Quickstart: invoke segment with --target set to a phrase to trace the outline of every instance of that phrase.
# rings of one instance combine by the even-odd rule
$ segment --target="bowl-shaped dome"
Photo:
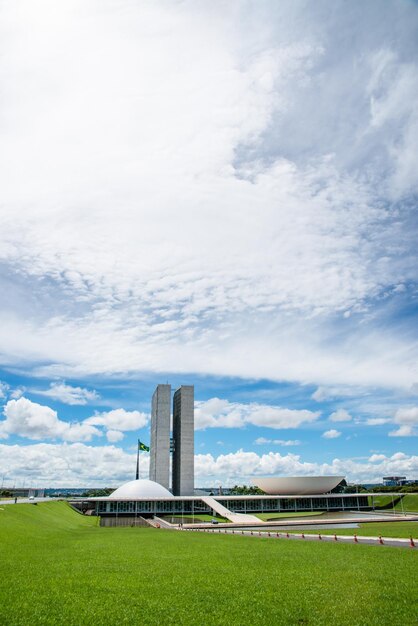
[[[258,487],[268,495],[314,495],[327,493],[339,484],[344,478],[344,476],[319,476],[315,477],[309,476],[301,476],[297,477],[263,477],[251,479],[251,482]]]
[[[139,479],[137,480],[129,481],[115,490],[109,497],[112,499],[128,499],[132,500],[141,499],[164,498],[173,497],[171,493],[164,487],[158,483],[147,479]]]

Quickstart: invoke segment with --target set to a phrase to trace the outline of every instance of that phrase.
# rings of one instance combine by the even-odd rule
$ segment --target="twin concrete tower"
[[[194,386],[190,385],[182,386],[174,392],[173,401],[172,439],[170,435],[171,384],[160,384],[156,388],[152,398],[150,455],[150,479],[170,490],[170,453],[172,453],[172,495],[181,496],[194,495]]]

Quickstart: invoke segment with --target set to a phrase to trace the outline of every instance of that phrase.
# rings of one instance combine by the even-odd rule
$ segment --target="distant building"
[[[43,498],[45,495],[45,488],[29,488],[3,487],[1,491],[10,492],[13,497],[17,497],[24,498],[32,497]],[[1,500],[1,495],[0,498]]]
[[[182,386],[174,393],[173,402],[173,455],[172,478],[172,490],[174,495],[178,496],[189,495],[193,495],[194,491],[194,386],[189,385]]]
[[[383,477],[383,482],[384,486],[401,486],[407,483],[406,477],[404,476],[391,476],[387,477]]]
[[[152,397],[151,424],[150,464],[149,476],[150,480],[158,483],[167,489],[170,487],[170,416],[171,394],[171,386],[168,384],[160,384],[156,388]]]
[[[174,495],[186,495],[190,496],[194,494],[194,385],[184,385],[175,391],[173,399],[173,419],[172,436],[170,436],[170,420],[171,386],[167,384],[161,384],[156,387],[152,399],[151,422],[150,463],[149,479],[170,490],[170,453],[172,457],[172,491]]]
[[[378,498],[378,494],[335,494],[331,493],[306,495],[192,495],[174,496],[161,485],[151,481],[142,479],[128,482],[117,489],[109,496],[85,498],[72,502],[77,506],[101,517],[100,525],[136,525],[138,521],[142,523],[140,518],[158,516],[173,516],[181,523],[186,515],[191,522],[194,515],[206,514],[213,517],[220,516],[234,523],[262,526],[264,523],[254,513],[284,513],[289,514],[308,511],[348,511],[352,514],[354,510],[369,510],[374,508],[374,497]]]

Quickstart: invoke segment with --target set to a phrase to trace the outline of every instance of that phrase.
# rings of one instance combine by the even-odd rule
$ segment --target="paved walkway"
[[[201,500],[207,504],[208,506],[219,514],[232,522],[239,524],[251,524],[260,523],[260,519],[254,515],[234,513],[232,512],[214,498],[210,496],[202,496]]]
[[[339,517],[338,514],[334,517],[325,518],[321,516],[315,516],[308,518],[297,517],[295,520],[289,517],[277,519],[276,521],[263,521],[254,516],[247,516],[252,520],[244,521],[237,520],[233,525],[231,523],[219,522],[218,527],[231,529],[234,525],[236,529],[239,525],[251,529],[251,527],[261,527],[268,527],[276,529],[285,528],[294,526],[298,528],[302,525],[306,527],[310,526],[314,527],[319,525],[324,526],[334,526],[343,525],[348,523],[353,524],[369,522],[387,522],[418,521],[418,515],[414,514],[410,515],[396,515],[378,514],[370,511],[370,514],[353,512],[349,517]],[[202,523],[187,524],[187,527],[194,528],[203,528],[207,527],[207,523]]]
[[[61,498],[49,497],[36,497],[32,499],[26,498],[20,498],[20,496],[17,500],[16,504],[24,504],[38,502],[47,502],[61,500],[65,500],[65,498],[59,497]],[[15,504],[15,500],[16,499],[13,498],[5,500],[0,500],[0,505],[2,506],[4,505]]]
[[[183,528],[182,530],[193,532],[203,532],[219,534],[227,534],[241,536],[287,540],[318,541],[334,543],[373,545],[414,549],[418,549],[418,540],[402,538],[369,537],[353,535],[354,536],[344,535],[330,535],[295,533],[270,532],[243,530],[215,529],[201,529]]]

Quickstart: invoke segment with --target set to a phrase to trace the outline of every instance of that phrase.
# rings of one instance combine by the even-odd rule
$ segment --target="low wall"
[[[147,520],[139,516],[136,517],[122,516],[120,517],[100,517],[100,526],[103,527],[149,527],[150,525]]]

